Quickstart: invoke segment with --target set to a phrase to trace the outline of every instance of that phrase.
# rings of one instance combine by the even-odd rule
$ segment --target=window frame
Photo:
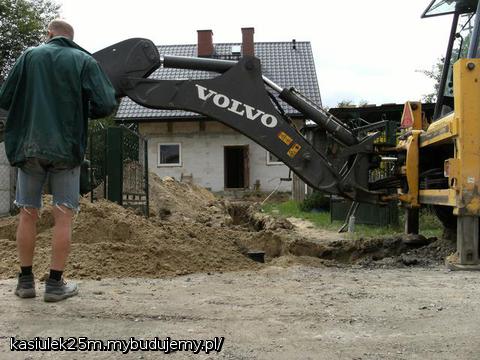
[[[432,0],[428,6],[422,14],[421,18],[426,18],[440,16],[448,15],[458,13],[458,14],[471,13],[475,13],[477,7],[471,8],[465,3],[463,8],[457,8],[456,0],[453,4],[453,9],[446,9],[441,12],[435,12],[439,6],[443,6],[444,5],[448,6],[451,4],[445,4],[446,0]],[[433,4],[438,6],[434,9],[432,9]]]
[[[266,153],[266,165],[268,166],[285,165],[281,160],[277,161],[272,161],[270,158],[271,154],[272,156],[276,156],[267,150]]]
[[[163,143],[163,142],[157,144],[157,167],[181,167],[182,165],[182,144],[180,143]],[[161,155],[160,157],[161,151],[160,153],[161,146],[165,146],[166,145],[178,145],[179,151],[179,162],[177,163],[163,163],[165,164],[160,163]]]

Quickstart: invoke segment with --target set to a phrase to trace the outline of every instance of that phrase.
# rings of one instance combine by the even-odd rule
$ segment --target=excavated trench
[[[376,238],[355,238],[319,229],[305,233],[286,219],[262,213],[259,206],[248,203],[237,202],[228,205],[227,210],[233,221],[231,227],[240,227],[250,232],[255,232],[255,236],[238,239],[237,243],[242,249],[250,251],[264,251],[267,261],[282,256],[291,255],[299,257],[311,257],[324,260],[326,264],[355,264],[374,267],[379,266],[422,266],[437,265],[443,263],[444,259],[455,251],[455,246],[450,241],[434,238],[426,238],[420,235],[393,234]]]

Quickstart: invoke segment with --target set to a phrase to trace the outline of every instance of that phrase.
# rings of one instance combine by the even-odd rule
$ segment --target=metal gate
[[[117,203],[122,206],[132,208],[145,216],[149,215],[148,168],[147,140],[138,133],[124,126],[119,127],[97,128],[90,131],[88,157],[90,164],[89,180],[91,189],[90,193],[92,202],[99,199],[104,198]]]

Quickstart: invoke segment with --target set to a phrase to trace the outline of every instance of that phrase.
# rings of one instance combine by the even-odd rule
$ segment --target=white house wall
[[[260,191],[270,192],[277,187],[281,178],[288,178],[289,171],[288,167],[282,164],[278,165],[267,165],[267,151],[248,138],[218,122],[208,121],[202,125],[198,122],[152,123],[140,123],[140,133],[148,138],[148,147],[149,169],[162,177],[167,176],[180,180],[183,174],[188,176],[192,175],[195,183],[215,191],[224,191],[224,146],[243,146],[248,145],[249,151],[249,183],[252,190],[258,179],[260,183]],[[181,143],[181,166],[158,167],[158,147],[159,143]],[[291,191],[291,182],[283,182],[279,189],[281,191]]]

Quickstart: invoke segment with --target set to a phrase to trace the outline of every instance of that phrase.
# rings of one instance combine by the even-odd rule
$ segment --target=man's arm
[[[10,108],[15,92],[16,91],[22,70],[25,56],[26,52],[21,55],[18,59],[7,77],[6,81],[2,85],[0,88],[0,108],[4,109],[8,111]]]
[[[111,114],[115,110],[117,103],[115,96],[115,91],[108,78],[95,60],[93,58],[87,63],[82,79],[82,87],[89,99],[90,103],[90,110],[89,117],[93,119],[105,117]]]

